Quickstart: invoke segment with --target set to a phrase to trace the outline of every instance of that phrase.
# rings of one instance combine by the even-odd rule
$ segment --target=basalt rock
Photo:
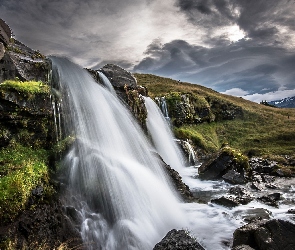
[[[275,220],[263,221],[256,221],[246,225],[238,229],[234,232],[233,239],[233,249],[239,249],[236,247],[244,245],[249,246],[255,249],[264,250],[280,250],[282,249],[286,250],[290,250],[295,249],[295,225],[290,222],[282,220]]]
[[[153,249],[154,250],[205,250],[201,245],[184,230],[178,230],[174,229],[170,231],[169,231],[165,237],[158,243],[157,243]]]
[[[212,159],[204,163],[200,166],[198,171],[199,173],[199,177],[204,180],[213,180],[221,178],[230,169],[233,158],[233,156],[228,154],[227,152],[226,152],[220,151],[217,156],[212,158]]]
[[[247,182],[244,175],[243,175],[232,169],[230,170],[226,173],[226,174],[222,176],[222,180],[223,179],[227,182],[233,184],[245,184]]]
[[[168,175],[170,178],[172,183],[175,188],[179,193],[183,200],[187,202],[192,202],[196,200],[193,195],[188,186],[182,181],[182,177],[180,175],[177,171],[173,169],[168,165],[163,162],[163,166],[165,171]]]

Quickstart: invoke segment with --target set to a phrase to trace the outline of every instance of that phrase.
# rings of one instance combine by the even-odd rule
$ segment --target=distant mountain
[[[285,98],[281,100],[274,101],[268,102],[270,105],[275,105],[273,106],[284,108],[295,108],[295,96],[293,97],[291,97]]]

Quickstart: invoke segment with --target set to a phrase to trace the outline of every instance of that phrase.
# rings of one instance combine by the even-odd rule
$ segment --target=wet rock
[[[261,173],[270,173],[277,167],[277,163],[273,161],[268,161],[270,160],[254,157],[249,160],[249,164],[250,164],[252,170]]]
[[[163,162],[163,166],[165,171],[169,176],[173,185],[175,188],[179,193],[184,201],[189,202],[195,201],[196,199],[193,195],[188,186],[182,181],[182,177],[180,175],[177,171],[173,169],[168,165]]]
[[[248,245],[239,245],[241,246],[237,246],[233,248],[231,249],[233,250],[256,250]]]
[[[239,204],[245,205],[252,201],[254,198],[254,196],[244,188],[239,186],[234,187],[230,188],[229,193],[235,195]]]
[[[252,222],[263,220],[267,220],[271,218],[272,213],[268,210],[263,208],[250,208],[252,209],[247,209],[241,216],[244,221],[249,223]]]
[[[111,64],[106,64],[106,65],[102,67],[99,71],[101,71],[110,81],[115,88],[123,88],[126,86],[129,88],[136,88],[137,84],[137,82],[133,75],[129,72],[126,70],[122,68],[117,65]]]
[[[227,152],[221,151],[217,156],[201,165],[198,170],[200,179],[207,180],[212,180],[220,178],[223,176],[231,165],[232,159],[233,161],[233,156],[229,155]]]
[[[211,200],[212,203],[215,203],[219,205],[231,208],[234,207],[238,206],[240,204],[237,198],[238,197],[230,196],[222,196],[222,197],[214,199]]]
[[[33,247],[37,242],[48,245],[48,249],[55,249],[63,242],[67,242],[69,247],[75,247],[79,245],[82,250],[82,240],[79,231],[74,228],[70,220],[64,215],[60,201],[54,201],[47,204],[38,204],[22,212],[16,221],[5,226],[0,224],[0,239],[7,238],[16,239],[16,244],[15,249],[37,249],[37,246]]]
[[[286,212],[290,214],[295,214],[295,209],[290,209]]]
[[[295,249],[295,225],[290,222],[282,220],[271,220],[269,221],[256,221],[252,223],[246,225],[236,230],[235,231],[233,237],[233,249],[239,246],[246,245],[251,247],[255,249],[264,250],[279,250],[283,249],[286,250],[290,250]]]
[[[281,198],[281,194],[279,193],[273,193],[265,196],[259,197],[258,196],[258,200],[259,200],[268,205],[276,207],[278,206],[278,202]]]
[[[233,170],[229,170],[226,174],[222,176],[222,180],[223,179],[227,182],[233,184],[245,184],[246,182],[246,180],[244,176],[236,171],[232,169]]]
[[[157,243],[153,249],[154,250],[205,250],[195,239],[188,235],[188,233],[184,230],[178,230],[174,229],[170,231],[169,231],[165,237],[158,243]]]

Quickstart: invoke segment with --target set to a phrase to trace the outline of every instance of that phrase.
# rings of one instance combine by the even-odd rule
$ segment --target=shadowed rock
[[[205,250],[195,239],[188,235],[188,233],[184,230],[178,230],[174,229],[170,231],[169,231],[165,237],[158,243],[156,245],[153,249],[154,250]]]
[[[269,221],[256,221],[252,223],[246,225],[238,229],[234,232],[233,247],[232,249],[239,249],[238,246],[246,245],[251,247],[255,249],[264,250],[291,250],[295,249],[295,225],[290,222],[282,220],[271,220]]]

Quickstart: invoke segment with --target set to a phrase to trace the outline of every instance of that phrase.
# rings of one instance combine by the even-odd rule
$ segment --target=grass
[[[9,147],[3,148],[0,152],[0,222],[11,222],[26,205],[33,189],[38,185],[42,185],[45,192],[50,191],[50,187],[47,185],[49,180],[47,164],[46,159],[48,158],[47,151],[42,149],[34,150],[29,147],[25,147],[15,143],[12,143]]]
[[[192,140],[194,144],[208,153],[217,151],[225,143],[229,144],[230,146],[239,150],[243,153],[261,156],[267,155],[270,157],[276,157],[280,155],[287,155],[295,157],[295,109],[286,109],[271,107],[253,102],[240,98],[219,93],[213,90],[199,85],[181,82],[170,79],[148,74],[134,74],[137,79],[139,85],[147,87],[149,96],[153,98],[161,96],[170,96],[176,92],[193,95],[197,96],[199,100],[207,100],[213,110],[212,104],[218,102],[222,105],[228,103],[242,109],[243,113],[243,117],[239,117],[232,120],[223,120],[212,122],[208,122],[188,124],[184,124],[179,127],[173,129],[177,138],[188,138]],[[216,109],[217,113],[214,114],[218,116],[218,109]]]
[[[21,81],[18,79],[14,80],[7,80],[1,83],[0,86],[0,91],[1,89],[5,90],[9,90],[12,89],[22,93],[33,94],[48,94],[50,91],[50,87],[40,81]]]

